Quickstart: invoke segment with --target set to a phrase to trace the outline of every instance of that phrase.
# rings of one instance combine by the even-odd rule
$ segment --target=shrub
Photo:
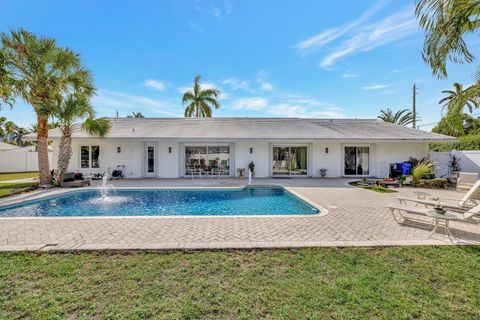
[[[413,184],[416,185],[420,182],[421,179],[423,179],[432,174],[433,168],[433,163],[429,161],[422,161],[415,166],[412,171]]]
[[[471,135],[460,137],[458,142],[440,143],[430,143],[430,150],[435,151],[442,152],[446,152],[456,150],[480,150],[480,134],[478,135]]]
[[[446,189],[448,185],[448,179],[444,178],[436,178],[432,179],[420,179],[417,185],[417,187],[429,188],[433,188]]]

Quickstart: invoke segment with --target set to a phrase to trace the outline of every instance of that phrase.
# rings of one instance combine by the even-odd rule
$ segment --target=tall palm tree
[[[474,109],[479,107],[479,102],[478,97],[473,97],[469,95],[466,97],[462,97],[466,94],[466,90],[463,89],[463,85],[459,83],[453,82],[454,90],[443,90],[442,93],[447,95],[438,102],[443,107],[448,109],[452,106],[457,102],[464,102],[463,107],[467,107],[470,113],[472,113]]]
[[[144,118],[144,115],[140,112],[132,112],[132,115],[128,115],[127,118]]]
[[[212,117],[212,107],[216,109],[220,109],[220,104],[217,100],[220,94],[219,90],[213,89],[202,89],[200,82],[201,76],[197,75],[194,80],[193,91],[188,91],[183,94],[182,101],[183,106],[184,104],[189,103],[185,110],[184,115],[186,117]]]
[[[95,89],[90,73],[85,69],[81,65],[79,56],[70,49],[59,47],[54,39],[37,36],[20,28],[7,33],[1,33],[0,60],[0,102],[12,106],[16,99],[21,99],[32,107],[37,116],[37,140],[39,175],[41,184],[51,184],[51,179],[48,156],[48,114],[40,113],[41,105],[52,103],[56,96],[73,92],[80,93],[85,96],[94,95]]]
[[[447,62],[462,63],[472,63],[474,58],[465,41],[464,36],[468,34],[473,34],[480,29],[480,4],[478,0],[417,0],[415,11],[418,20],[421,27],[426,32],[422,54],[422,58],[431,68],[434,75],[439,78],[447,78]],[[474,75],[475,83],[463,91],[462,99],[465,101],[457,103],[457,108],[463,107],[470,98],[477,98],[480,94],[480,67]],[[457,121],[459,120],[457,112]]]
[[[394,113],[390,108],[385,109],[387,110],[381,110],[379,115],[378,118],[383,120],[383,121],[399,125],[406,126],[407,126],[413,123],[413,114],[409,109],[405,109],[399,110],[398,111]]]
[[[93,108],[86,97],[74,95],[70,95],[65,98],[59,95],[54,104],[42,106],[42,111],[50,115],[57,120],[61,134],[57,164],[57,170],[55,176],[55,181],[59,184],[62,180],[63,175],[68,168],[72,152],[71,144],[73,132],[77,130],[83,130],[93,136],[102,138],[110,131],[110,124],[107,118],[95,118],[95,113]]]
[[[479,107],[480,103],[478,95],[474,95],[469,92],[472,88],[463,89],[462,84],[455,82],[453,85],[455,90],[444,90],[441,92],[447,95],[438,102],[444,108],[441,110],[447,109],[444,124],[448,128],[450,133],[456,136],[460,136],[464,135],[463,119],[464,109],[466,106],[470,113],[475,109]]]

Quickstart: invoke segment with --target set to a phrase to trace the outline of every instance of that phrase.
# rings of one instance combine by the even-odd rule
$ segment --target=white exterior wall
[[[450,171],[449,166],[450,159],[450,155],[454,155],[460,160],[459,164],[462,172],[480,173],[480,151],[452,151],[450,152],[431,152],[430,156],[435,166],[435,173],[436,177],[449,176]]]
[[[345,145],[370,145],[370,176],[383,177],[387,176],[390,163],[407,161],[409,157],[421,158],[428,156],[428,142],[380,142],[376,143],[362,142],[316,141],[281,143],[239,141],[234,143],[234,148],[230,151],[232,171],[235,176],[238,168],[247,168],[250,161],[255,162],[255,177],[271,177],[272,145],[308,145],[308,176],[319,177],[321,168],[327,169],[327,177],[338,177],[343,176],[344,163],[343,152]],[[73,153],[69,169],[71,171],[78,171],[88,175],[99,172],[104,172],[107,168],[116,169],[118,165],[125,165],[124,173],[126,178],[143,178],[145,148],[143,141],[131,141],[91,139],[75,140],[72,145]],[[183,172],[184,146],[198,144],[196,143],[165,141],[156,141],[156,178],[179,178]],[[100,169],[80,169],[80,149],[81,145],[100,145]],[[53,163],[56,167],[58,149],[57,143],[54,143]],[[121,147],[121,152],[117,153],[117,147]],[[212,145],[216,143],[209,142],[204,145]],[[173,148],[172,153],[168,152],[169,147]],[[253,153],[250,153],[250,148],[253,148]]]
[[[238,168],[244,168],[246,175],[248,171],[248,162],[253,161],[255,165],[255,177],[266,177],[270,176],[270,160],[271,155],[269,153],[270,151],[268,142],[235,142],[235,176]],[[252,154],[250,154],[250,148],[254,148]]]

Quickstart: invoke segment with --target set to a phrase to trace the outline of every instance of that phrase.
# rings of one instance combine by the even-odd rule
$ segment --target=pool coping
[[[318,213],[312,214],[292,215],[294,214],[270,215],[263,214],[253,215],[211,215],[193,216],[181,215],[159,216],[68,216],[56,216],[44,217],[40,216],[36,217],[29,216],[23,217],[0,217],[0,221],[16,219],[20,220],[35,219],[51,219],[72,220],[95,219],[181,219],[212,218],[292,218],[296,217],[301,218],[316,218],[326,216],[329,212],[327,209],[289,187],[278,184],[269,184],[267,185],[252,185],[255,187],[280,187],[314,208],[318,210]],[[0,201],[0,209],[7,206],[18,204],[25,201],[32,201],[39,200],[43,198],[58,196],[69,193],[87,191],[93,190],[98,192],[98,187],[90,187],[67,189],[58,188],[43,190],[34,194],[30,193],[17,196],[13,199],[9,199],[5,201]],[[248,185],[243,185],[239,186],[223,186],[207,187],[203,186],[185,187],[113,187],[112,190],[222,190],[226,189],[241,190],[250,186]]]

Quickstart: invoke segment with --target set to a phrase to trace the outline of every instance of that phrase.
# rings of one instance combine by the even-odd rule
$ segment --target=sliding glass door
[[[185,175],[209,175],[213,174],[217,175],[230,176],[230,147],[223,145],[210,145],[208,146],[185,146]]]
[[[344,170],[344,175],[369,175],[370,173],[369,167],[370,151],[370,147],[366,146],[345,146],[344,151],[344,163],[345,161]]]
[[[307,175],[307,147],[285,146],[273,147],[273,164],[272,171],[273,175],[281,175],[296,176]]]

